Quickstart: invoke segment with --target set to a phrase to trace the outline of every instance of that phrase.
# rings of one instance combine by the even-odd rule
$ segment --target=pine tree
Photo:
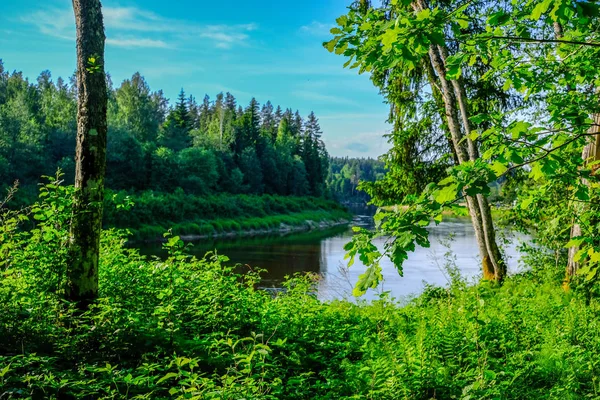
[[[311,112],[308,117],[307,121],[304,125],[304,134],[314,140],[315,138],[318,139],[321,137],[322,133],[318,120],[313,112]]]
[[[278,105],[274,114],[274,122],[276,127],[279,128],[279,126],[283,117],[283,112],[281,106]]]
[[[175,107],[173,114],[178,127],[187,130],[191,129],[191,122],[190,115],[188,111],[188,103],[183,89],[181,89],[178,97],[178,101]]]
[[[235,135],[234,149],[234,153],[239,157],[245,149],[250,148],[256,149],[256,144],[260,134],[260,124],[259,105],[255,98],[252,98],[250,103],[246,109],[236,122],[237,127]]]
[[[184,90],[182,89],[178,97],[178,101],[169,114],[161,132],[159,142],[161,145],[175,151],[179,151],[187,147],[189,147],[191,140],[189,133],[191,129],[191,124],[190,117],[187,106],[187,101]]]
[[[202,103],[199,107],[199,123],[198,128],[204,135],[208,131],[208,127],[210,123],[211,117],[211,108],[210,97],[207,95],[205,95]]]
[[[226,110],[231,111],[234,113],[235,113],[236,109],[236,100],[234,96],[231,93],[227,92],[225,96],[225,106]]]
[[[303,161],[305,165],[310,194],[315,196],[319,196],[323,195],[325,187],[326,174],[328,167],[328,156],[323,143],[320,139],[322,132],[314,112],[311,112],[304,126],[300,148]]]
[[[190,129],[196,129],[199,127],[200,121],[200,112],[199,107],[194,96],[190,95],[187,101],[187,105],[190,122]]]
[[[260,116],[261,116],[261,126],[263,131],[270,139],[274,141],[276,137],[277,133],[275,121],[273,113],[274,108],[270,101],[267,101],[262,108]]]

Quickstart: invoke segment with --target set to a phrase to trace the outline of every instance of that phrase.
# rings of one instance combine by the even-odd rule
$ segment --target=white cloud
[[[330,29],[333,27],[329,24],[327,24],[316,21],[314,21],[309,24],[302,26],[300,29],[301,32],[317,36],[327,36],[327,35],[331,36]]]
[[[132,7],[103,7],[103,13],[108,45],[133,48],[167,48],[186,44],[187,42],[197,44],[199,38],[204,39],[214,47],[228,49],[238,45],[246,45],[250,37],[249,33],[257,29],[257,24],[217,25],[201,25],[188,21],[165,18],[155,13]],[[42,34],[66,40],[75,40],[75,25],[73,12],[69,9],[49,8],[44,10],[37,11],[21,18],[23,22],[37,26]]]
[[[330,136],[327,130],[327,134],[323,136],[328,152],[333,156],[367,157],[371,157],[375,158],[389,151],[390,145],[385,137],[386,131],[360,132],[350,132],[347,130],[341,135],[336,135],[334,131]]]
[[[133,48],[137,47],[152,48],[165,48],[169,47],[166,42],[161,40],[157,40],[145,38],[106,38],[106,44],[115,46],[120,47]]]
[[[388,116],[384,113],[340,113],[336,114],[330,114],[322,115],[318,118],[321,120],[348,120],[353,119],[366,120],[370,120],[385,121]]]
[[[323,103],[352,105],[357,106],[360,105],[356,102],[347,98],[331,95],[321,93],[312,91],[302,90],[298,90],[290,93],[295,96],[306,100],[318,102]]]
[[[214,25],[203,27],[196,32],[192,31],[191,35],[197,35],[204,38],[212,39],[216,47],[227,49],[232,47],[233,45],[246,43],[250,36],[246,33],[256,29],[255,25],[251,24],[246,25],[239,25],[231,27],[224,25]]]

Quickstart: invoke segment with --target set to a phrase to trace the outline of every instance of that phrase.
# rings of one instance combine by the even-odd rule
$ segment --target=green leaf
[[[348,47],[348,43],[347,42],[335,49],[335,54],[340,55],[345,52]]]
[[[576,247],[580,247],[583,242],[584,244],[585,238],[573,238],[563,247],[567,248]]]
[[[538,21],[543,13],[547,12],[548,8],[549,8],[553,1],[554,0],[544,0],[536,5],[533,10],[530,16],[531,20],[536,21]]]
[[[376,288],[383,278],[380,265],[377,263],[367,268],[367,269],[364,273],[360,275],[356,285],[353,291],[353,296],[359,297],[365,294],[369,288]]]
[[[504,11],[498,11],[498,12],[491,14],[488,19],[488,24],[492,26],[496,26],[501,25],[505,23],[509,20],[510,20],[510,15]]]
[[[447,68],[446,72],[447,78],[452,80],[457,79],[461,76],[462,72],[462,68],[461,67],[464,59],[464,55],[459,54],[448,57],[446,61],[446,68]]]
[[[9,372],[11,364],[9,363],[7,366],[0,371],[0,377],[3,377]]]
[[[460,28],[464,29],[468,29],[469,25],[469,21],[465,18],[459,18],[461,19],[457,19],[456,21],[460,27]]]
[[[438,191],[435,195],[435,201],[441,204],[447,203],[455,200],[457,196],[458,184],[455,183],[447,186]]]
[[[336,19],[336,23],[340,26],[344,27],[346,26],[348,22],[348,17],[345,15],[343,15]]]
[[[384,47],[384,51],[389,51],[394,43],[396,43],[398,36],[398,31],[395,29],[388,29],[381,37],[381,43],[382,43]]]
[[[493,170],[497,177],[499,177],[505,173],[508,169],[508,167],[504,164],[499,161],[494,161],[491,166],[492,171]]]
[[[545,175],[543,174],[541,164],[538,162],[531,164],[531,170],[529,175],[533,180],[537,181],[541,179],[541,178]]]
[[[534,201],[533,197],[530,197],[524,200],[520,203],[520,208],[523,209],[528,209],[533,202]]]
[[[439,186],[445,186],[451,183],[455,182],[455,177],[453,176],[448,176],[438,183]]]
[[[159,384],[164,381],[168,379],[170,379],[178,376],[178,374],[173,372],[169,372],[171,373],[168,373],[157,381],[157,384]]]
[[[328,42],[324,42],[323,45],[329,52],[333,52],[337,44],[341,38],[341,36],[336,37]]]

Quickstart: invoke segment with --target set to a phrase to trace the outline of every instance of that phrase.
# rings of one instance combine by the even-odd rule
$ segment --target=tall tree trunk
[[[600,114],[596,114],[592,116],[593,124],[588,130],[587,134],[594,135],[592,140],[582,149],[582,158],[585,165],[591,162],[600,160]],[[567,285],[571,278],[576,275],[579,268],[579,264],[575,259],[575,254],[579,251],[579,247],[572,247],[568,249],[568,258],[566,270],[566,279],[565,284]],[[586,205],[576,204],[574,212],[573,222],[570,233],[570,239],[582,236],[582,232],[581,225],[576,221]],[[554,22],[553,26],[556,39],[561,40],[564,35],[563,27],[560,23]],[[583,180],[584,185],[589,185],[588,180]],[[571,85],[566,88],[572,90]],[[592,168],[597,170],[597,165]]]
[[[75,188],[73,212],[70,235],[70,257],[67,271],[68,285],[67,299],[78,303],[83,310],[98,296],[98,271],[100,240],[102,221],[106,156],[107,124],[107,88],[104,67],[104,55],[105,37],[100,0],[72,0],[75,17],[77,36],[77,80],[78,102]]]
[[[447,122],[458,162],[461,164],[467,161],[474,161],[479,157],[478,150],[475,144],[469,137],[471,130],[468,107],[468,100],[463,82],[456,80],[449,81],[446,77],[446,69],[445,62],[447,50],[443,46],[431,45],[429,49],[429,55],[430,61],[440,83],[439,88],[444,104]],[[484,279],[499,282],[503,280],[506,274],[506,268],[495,239],[495,232],[488,200],[482,195],[475,196],[465,196],[479,248],[482,264],[483,275]],[[417,11],[423,11],[427,6],[423,0],[417,0],[412,7]],[[464,131],[466,135],[466,142],[461,127],[461,118]]]
[[[591,162],[594,162],[600,160],[600,114],[594,114],[592,117],[593,121],[593,125],[589,128],[587,133],[593,137],[593,140],[588,143],[583,149],[582,154],[582,158],[584,162],[584,166]],[[566,271],[566,284],[574,276],[576,275],[580,265],[575,259],[575,254],[579,251],[579,247],[572,247],[568,249],[568,259]],[[574,238],[582,236],[582,232],[581,225],[577,222],[578,216],[583,212],[586,205],[582,204],[575,204],[575,214],[573,220],[573,224],[571,228],[570,237]],[[588,181],[584,179],[582,183],[586,185],[590,185]],[[599,167],[595,165],[592,167],[594,171]]]

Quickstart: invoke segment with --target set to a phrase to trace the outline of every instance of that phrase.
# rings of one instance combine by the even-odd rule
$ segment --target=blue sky
[[[388,146],[383,135],[391,128],[385,123],[387,107],[367,76],[358,76],[355,70],[342,69],[343,57],[330,54],[320,44],[330,36],[328,32],[337,17],[345,12],[349,0],[254,1],[240,0],[218,1],[170,1],[148,0],[128,1],[106,0],[103,5],[107,38],[106,67],[116,85],[138,70],[147,80],[153,90],[163,89],[168,98],[174,100],[181,88],[201,101],[205,93],[213,97],[220,91],[230,91],[244,107],[253,95],[261,104],[269,100],[276,105],[298,109],[303,116],[314,110],[320,121],[329,153],[336,156],[377,156],[385,152]],[[70,0],[20,0],[2,2],[0,9],[0,56],[8,70],[20,70],[33,81],[43,69],[51,69],[54,78],[71,76],[75,68],[74,22]]]

